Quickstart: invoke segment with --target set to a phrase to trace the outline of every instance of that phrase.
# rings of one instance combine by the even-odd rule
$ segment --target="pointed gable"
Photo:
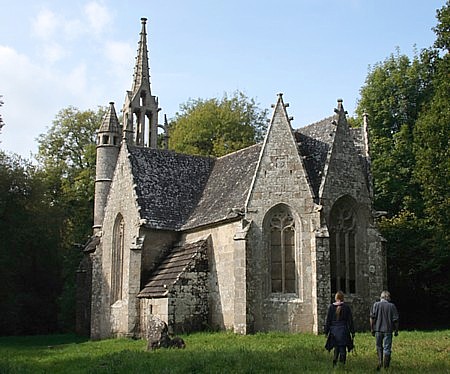
[[[263,144],[257,168],[247,202],[248,209],[260,209],[264,211],[277,202],[286,202],[291,201],[293,197],[297,199],[298,204],[304,203],[305,199],[312,199],[312,192],[305,167],[297,146],[296,140],[290,123],[291,119],[288,115],[286,109],[288,105],[284,103],[282,94],[279,94],[277,102],[274,106],[273,114]]]
[[[329,149],[323,171],[322,179],[319,191],[319,195],[322,199],[327,194],[328,198],[340,196],[338,194],[349,193],[355,196],[367,195],[369,189],[365,167],[360,153],[362,149],[355,144],[355,139],[360,138],[358,131],[354,131],[349,127],[346,117],[347,113],[344,109],[342,99],[339,99],[337,108],[335,110],[336,115],[331,123],[335,125],[335,134]]]

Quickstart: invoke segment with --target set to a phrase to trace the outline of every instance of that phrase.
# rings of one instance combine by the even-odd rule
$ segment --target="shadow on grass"
[[[54,335],[47,335],[25,336],[16,336],[0,337],[0,346],[3,347],[9,346],[10,347],[39,347],[58,346],[70,344],[78,344],[89,341],[89,337],[84,337],[73,334],[56,334]]]

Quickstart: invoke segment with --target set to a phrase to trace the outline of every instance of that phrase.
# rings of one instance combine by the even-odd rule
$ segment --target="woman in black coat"
[[[338,291],[335,296],[335,302],[329,306],[325,326],[325,333],[327,336],[327,342],[325,347],[329,352],[333,347],[334,349],[333,367],[337,364],[338,360],[344,365],[346,361],[346,348],[350,352],[353,347],[353,339],[355,334],[352,314],[351,309],[348,305],[344,303],[344,295],[342,291]]]

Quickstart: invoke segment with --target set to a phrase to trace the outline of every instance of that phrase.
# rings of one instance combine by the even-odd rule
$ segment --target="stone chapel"
[[[386,263],[384,241],[374,223],[374,218],[367,121],[359,128],[349,128],[342,100],[337,100],[337,107],[329,118],[299,129],[293,129],[282,94],[278,95],[271,119],[263,142],[219,158],[186,155],[157,147],[158,128],[168,129],[158,124],[159,103],[151,91],[147,44],[146,19],[142,18],[140,37],[131,91],[127,91],[123,108],[123,124],[119,123],[113,102],[98,129],[93,235],[84,248],[84,256],[77,275],[77,330],[97,339],[123,336],[146,337],[148,316],[154,315],[166,322],[172,334],[210,329],[228,330],[243,334],[261,331],[308,332],[318,333],[322,331],[327,308],[337,290],[344,291],[353,311],[357,329],[366,330],[369,308],[386,284]]]

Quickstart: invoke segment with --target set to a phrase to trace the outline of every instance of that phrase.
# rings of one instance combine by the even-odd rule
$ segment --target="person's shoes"
[[[383,351],[377,351],[378,357],[378,364],[376,368],[377,371],[380,371],[383,366]]]

